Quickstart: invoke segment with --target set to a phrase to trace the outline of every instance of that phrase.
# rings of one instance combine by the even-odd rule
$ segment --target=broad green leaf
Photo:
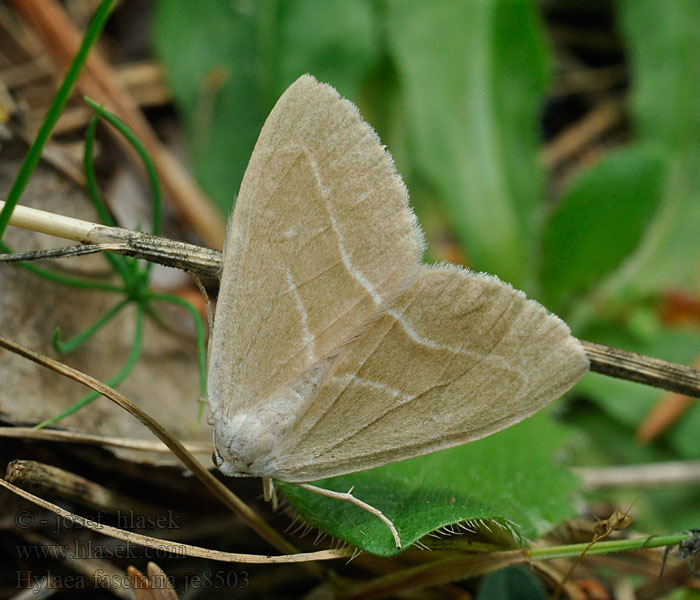
[[[312,0],[297,0],[293,2],[285,1],[277,3],[280,16],[280,29],[277,42],[278,71],[273,101],[283,92],[290,83],[305,73],[311,73],[319,80],[333,85],[342,96],[353,99],[357,98],[363,80],[371,69],[375,67],[379,53],[379,25],[374,14],[373,3],[369,0],[326,0],[319,2]]]
[[[549,65],[535,3],[498,0],[491,2],[470,2],[400,0],[388,2],[387,21],[389,49],[396,64],[404,98],[417,169],[441,192],[461,241],[469,254],[473,267],[497,274],[519,287],[528,283],[532,266],[532,245],[537,233],[543,181],[536,159],[538,143],[537,121],[548,79]]]
[[[491,573],[482,581],[475,600],[547,600],[548,595],[541,581],[532,569],[516,565]]]
[[[245,10],[245,2],[221,2],[217,0],[201,0],[197,3],[186,0],[160,0],[156,8],[152,39],[156,53],[167,69],[168,82],[186,129],[192,161],[197,178],[225,215],[230,210],[265,114],[261,90],[255,75],[256,16]]]
[[[621,30],[626,39],[632,77],[634,121],[641,141],[662,145],[669,155],[662,201],[643,242],[603,291],[603,295],[613,295],[624,289],[640,295],[654,293],[671,286],[696,287],[700,284],[700,271],[697,267],[700,257],[700,145],[700,30],[698,23],[700,0],[679,0],[672,2],[657,2],[653,0],[620,0],[619,7]]]
[[[618,0],[619,21],[629,52],[628,57],[632,74],[632,105],[635,124],[641,138],[661,143],[670,148],[697,147],[700,128],[700,113],[698,109],[700,73],[700,29],[698,22],[700,11],[700,0],[676,0],[660,3],[655,0]]]
[[[552,457],[566,439],[567,431],[552,422],[546,414],[540,413],[530,419],[490,437],[455,448],[366,471],[320,481],[317,485],[345,493],[354,486],[353,495],[379,509],[396,525],[405,548],[425,535],[446,526],[467,521],[496,520],[490,526],[498,530],[498,523],[522,537],[533,538],[543,534],[556,523],[573,515],[568,500],[577,487],[577,480],[563,467],[554,465]],[[280,484],[289,501],[304,519],[316,527],[371,553],[387,556],[397,553],[387,527],[377,518],[355,506],[307,492],[288,484]]]
[[[676,288],[696,290],[700,284],[700,204],[700,146],[696,151],[678,154],[668,162],[661,201],[642,241],[635,252],[626,260],[622,266],[600,290],[598,297],[612,297],[621,295],[642,297]]]
[[[562,197],[555,213],[545,226],[542,243],[543,248],[542,285],[547,305],[558,313],[578,294],[592,286],[617,267],[636,248],[649,225],[662,194],[665,161],[659,148],[637,146],[614,153],[580,175]]]
[[[161,0],[156,7],[152,39],[156,53],[167,69],[167,80],[186,129],[190,154],[197,178],[225,215],[230,211],[246,165],[268,108],[263,102],[263,96],[255,71],[256,22],[255,12],[246,10],[247,2],[222,2],[218,0]]]
[[[357,95],[363,78],[374,67],[379,51],[377,27],[372,3],[368,0],[358,0],[348,3],[341,0],[325,0],[321,3],[304,0],[223,1],[219,0],[160,0],[157,5],[152,37],[156,53],[167,67],[168,79],[176,103],[187,129],[189,148],[197,177],[225,214],[229,212],[262,124],[281,93],[301,74],[309,72],[338,88],[341,93],[352,98]]]

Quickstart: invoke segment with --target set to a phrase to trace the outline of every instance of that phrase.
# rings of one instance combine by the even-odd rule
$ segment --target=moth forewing
[[[268,402],[271,394],[289,384],[351,335],[416,267],[425,243],[408,204],[407,193],[388,153],[382,148],[374,131],[361,120],[356,108],[332,88],[304,75],[286,91],[268,117],[245,174],[226,241],[218,304],[211,344],[208,392],[214,419],[250,412],[254,405]]]

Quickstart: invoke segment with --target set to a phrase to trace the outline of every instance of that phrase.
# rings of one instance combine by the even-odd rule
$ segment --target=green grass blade
[[[134,338],[129,354],[123,366],[117,374],[106,382],[109,386],[114,387],[118,386],[129,374],[133,369],[139,358],[142,349],[143,329],[143,309],[140,305],[137,309]],[[91,392],[58,415],[50,418],[38,424],[34,429],[40,429],[56,423],[79,410],[96,399],[101,395],[95,392]]]
[[[11,188],[7,198],[5,207],[0,212],[0,239],[2,239],[12,213],[20,198],[40,158],[42,150],[48,140],[57,121],[70,96],[90,49],[99,36],[117,0],[103,0],[97,9],[86,31],[81,44],[50,106],[46,116]]]
[[[148,300],[157,300],[167,302],[181,307],[189,313],[194,323],[196,340],[196,344],[198,355],[198,365],[200,381],[200,395],[203,399],[206,395],[206,341],[204,324],[199,313],[193,305],[185,300],[175,295],[159,293],[160,294],[148,294]]]
[[[96,111],[98,115],[104,119],[122,134],[137,152],[143,163],[146,171],[153,201],[151,234],[159,236],[162,216],[162,198],[157,173],[153,163],[148,153],[143,145],[134,133],[128,128],[126,124],[117,117],[89,98],[85,97],[85,101]]]
[[[94,115],[91,119],[86,132],[84,146],[83,165],[88,191],[102,223],[109,226],[115,226],[115,223],[100,194],[94,167],[93,153],[94,141],[99,115]],[[115,271],[120,274],[126,283],[127,273],[127,266],[125,257],[108,252],[104,255]]]
[[[108,322],[119,313],[120,310],[130,302],[129,297],[113,307],[92,324],[69,340],[63,342],[59,339],[61,333],[60,328],[56,328],[52,339],[52,343],[57,352],[64,354],[75,350],[96,333]]]

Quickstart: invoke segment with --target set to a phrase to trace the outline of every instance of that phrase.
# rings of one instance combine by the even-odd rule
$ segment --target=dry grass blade
[[[170,449],[163,442],[128,438],[107,437],[77,432],[46,429],[38,429],[27,427],[0,427],[0,438],[9,438],[30,439],[68,443],[98,445],[106,447],[122,448],[147,452],[156,452],[169,453]],[[180,443],[190,452],[211,454],[212,445],[205,442],[192,441]]]
[[[259,515],[208,472],[187,449],[154,419],[132,403],[125,396],[96,379],[64,364],[42,355],[4,338],[0,337],[0,346],[82,384],[104,396],[134,416],[153,432],[214,495],[228,507],[244,519],[250,527],[280,551],[298,556],[298,550],[282,536],[265,522]],[[327,554],[322,552],[306,555],[305,561],[314,560],[316,554],[327,559],[345,557],[346,553],[338,552]],[[2,483],[6,488],[10,484]],[[294,562],[303,562],[295,558]]]
[[[695,368],[666,361],[611,347],[581,340],[590,362],[590,370],[609,376],[636,382],[674,392],[700,397],[700,372]]]
[[[341,558],[347,558],[347,554],[336,550],[330,550],[307,553],[300,553],[278,556],[232,553],[209,549],[177,542],[130,532],[82,517],[38,497],[1,479],[0,486],[37,505],[56,514],[63,519],[104,535],[127,542],[152,548],[161,551],[167,551],[180,556],[188,556],[226,562],[261,564],[297,563],[318,560],[331,560]]]
[[[618,126],[623,122],[624,116],[621,104],[616,101],[608,101],[594,108],[579,121],[563,131],[551,142],[545,148],[541,156],[541,161],[551,170],[559,168],[562,164],[571,159],[584,148],[608,131]]]
[[[695,485],[700,482],[700,460],[686,460],[603,467],[584,467],[574,468],[574,472],[582,479],[583,486],[588,490],[631,488],[645,488],[656,489],[663,485],[679,485],[688,484]]]

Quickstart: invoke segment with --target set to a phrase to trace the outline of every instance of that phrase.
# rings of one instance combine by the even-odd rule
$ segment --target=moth
[[[408,194],[388,152],[354,106],[330,87],[305,74],[286,90],[265,122],[244,176],[227,235],[219,296],[209,351],[208,399],[214,430],[214,462],[222,473],[236,477],[257,476],[296,484],[362,470],[436,451],[487,436],[530,416],[570,389],[589,367],[585,352],[563,321],[498,278],[448,264],[421,265],[425,242],[408,201]]]

